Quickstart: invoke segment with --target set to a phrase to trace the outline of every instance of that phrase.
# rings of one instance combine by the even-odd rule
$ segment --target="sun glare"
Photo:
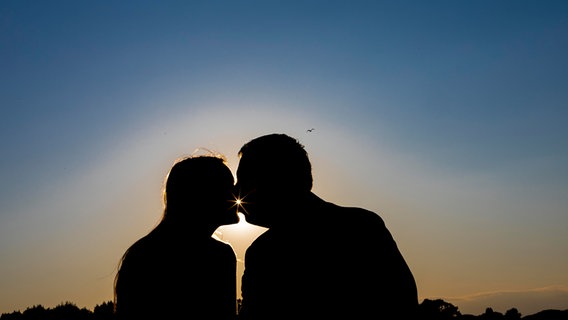
[[[234,195],[234,198],[233,202],[234,202],[233,206],[236,206],[236,208],[241,218],[242,221],[246,215],[247,214],[248,214],[244,206],[246,205],[246,202],[244,200],[246,196],[241,196],[240,194],[238,195]]]

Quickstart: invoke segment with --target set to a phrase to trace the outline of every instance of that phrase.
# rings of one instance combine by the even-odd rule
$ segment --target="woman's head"
[[[233,191],[234,185],[234,178],[224,158],[217,156],[193,156],[179,159],[175,162],[166,177],[164,189],[164,220],[169,220],[173,222],[185,222],[202,225],[220,225],[237,223],[238,219]]]

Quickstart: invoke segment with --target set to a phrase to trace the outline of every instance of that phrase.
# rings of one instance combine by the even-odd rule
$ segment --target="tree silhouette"
[[[419,306],[419,311],[420,319],[427,320],[441,320],[458,319],[461,315],[456,306],[441,299],[432,300],[428,299],[424,299],[422,303]]]
[[[62,303],[53,308],[46,308],[41,305],[35,305],[28,308],[23,312],[17,311],[0,315],[0,320],[112,320],[116,319],[114,312],[114,304],[111,300],[95,307],[93,312],[85,308],[79,308],[74,303],[68,302]]]
[[[507,310],[505,314],[505,319],[508,320],[520,320],[522,315],[521,314],[516,308],[512,308],[512,309]]]
[[[103,303],[100,305],[96,305],[93,311],[93,313],[94,319],[99,320],[111,320],[115,319],[114,308],[114,304],[111,300],[107,302]]]
[[[91,320],[92,316],[92,312],[84,308],[80,309],[74,304],[70,302],[66,302],[59,305],[52,309],[49,313],[51,318],[59,320]]]
[[[7,314],[2,314],[0,317],[0,319],[5,320],[16,320],[23,319],[22,314],[20,311],[14,311],[14,312]]]
[[[504,319],[504,315],[502,313],[496,312],[492,309],[493,308],[488,307],[485,312],[486,313],[482,314],[480,318],[484,320],[502,320]]]
[[[526,316],[521,319],[532,320],[564,320],[568,319],[568,310],[544,310],[535,314]]]

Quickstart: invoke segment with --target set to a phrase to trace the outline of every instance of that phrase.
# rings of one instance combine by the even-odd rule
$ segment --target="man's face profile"
[[[270,224],[270,220],[271,209],[269,205],[271,203],[270,198],[270,191],[272,188],[266,182],[271,180],[266,175],[264,166],[257,160],[244,154],[240,159],[237,171],[237,182],[236,187],[239,199],[241,199],[241,210],[248,222],[254,224],[266,227]]]

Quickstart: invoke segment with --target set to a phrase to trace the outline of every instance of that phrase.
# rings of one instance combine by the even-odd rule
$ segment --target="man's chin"
[[[235,214],[236,215],[232,215],[224,217],[221,223],[221,225],[231,225],[236,224],[240,222],[240,218],[239,216]]]
[[[269,222],[262,219],[259,219],[254,216],[248,215],[246,215],[245,218],[247,222],[253,225],[259,226],[261,227],[268,228],[272,225]]]
[[[232,218],[227,221],[226,222],[227,225],[238,224],[240,222],[240,218],[238,216],[234,218]]]

